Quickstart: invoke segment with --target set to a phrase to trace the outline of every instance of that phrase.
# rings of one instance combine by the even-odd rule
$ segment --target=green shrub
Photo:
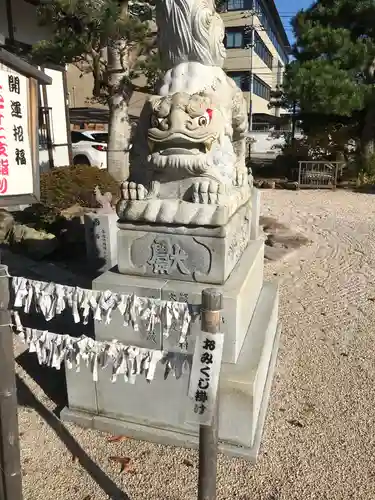
[[[111,192],[116,199],[119,195],[120,188],[118,184],[107,171],[96,167],[84,165],[74,165],[76,166],[58,167],[42,174],[40,183],[41,189],[41,203],[46,206],[51,207],[55,210],[64,210],[76,204],[86,207],[96,207],[94,192],[95,187],[98,185],[102,193]]]

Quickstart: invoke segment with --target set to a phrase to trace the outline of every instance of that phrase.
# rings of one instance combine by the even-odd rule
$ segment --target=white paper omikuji
[[[164,379],[171,372],[177,379],[181,376],[184,366],[190,367],[186,362],[189,355],[184,353],[170,352],[159,350],[154,350],[121,344],[115,340],[111,342],[100,342],[85,336],[75,338],[65,335],[23,327],[17,311],[12,311],[14,330],[22,341],[27,344],[30,353],[36,353],[39,363],[58,369],[65,362],[68,369],[75,368],[78,373],[82,363],[90,369],[94,382],[98,381],[100,370],[109,367],[111,372],[111,381],[115,382],[119,375],[123,375],[125,382],[134,384],[138,375],[144,375],[150,383],[154,378],[157,364],[161,362],[164,366]]]
[[[187,422],[194,423],[201,425],[211,425],[213,414],[215,408],[221,367],[224,339],[224,333],[212,334],[201,331],[196,340],[191,373],[188,394],[192,401],[191,407],[186,418]]]
[[[112,313],[116,308],[123,317],[123,326],[129,326],[149,338],[159,326],[164,338],[168,337],[173,323],[174,329],[180,329],[180,337],[179,342],[182,347],[186,346],[192,320],[188,303],[183,302],[165,301],[158,299],[143,297],[138,297],[134,294],[126,295],[113,292],[108,290],[104,291],[88,290],[77,287],[73,287],[33,280],[22,277],[13,277],[12,284],[15,298],[13,306],[16,310],[21,309],[26,313],[30,312],[31,304],[48,322],[68,308],[71,312],[75,323],[87,324],[91,315],[97,321],[103,321],[109,325]]]

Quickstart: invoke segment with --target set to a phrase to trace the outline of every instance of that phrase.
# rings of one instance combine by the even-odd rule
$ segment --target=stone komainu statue
[[[213,0],[159,0],[156,11],[161,59],[165,73],[158,95],[150,98],[143,109],[132,150],[130,176],[122,185],[122,196],[117,206],[117,210],[120,220],[159,223],[210,225],[224,225],[238,208],[246,202],[250,195],[251,182],[245,164],[246,142],[245,136],[248,126],[248,118],[246,102],[241,91],[222,69],[225,58],[225,49],[223,43],[225,32],[221,17],[217,14]]]

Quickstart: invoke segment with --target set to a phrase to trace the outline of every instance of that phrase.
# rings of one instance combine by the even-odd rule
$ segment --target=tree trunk
[[[117,40],[108,45],[108,80],[110,93],[109,104],[109,134],[107,158],[107,164],[108,172],[119,182],[126,180],[129,176],[129,151],[131,128],[129,121],[128,106],[130,95],[128,86],[124,80],[129,74],[128,64],[129,56],[125,41]],[[122,10],[121,15],[126,17],[128,2],[126,1],[122,3]]]

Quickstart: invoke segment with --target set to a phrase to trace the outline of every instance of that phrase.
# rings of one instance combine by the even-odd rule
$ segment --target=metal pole
[[[295,141],[296,127],[296,108],[297,104],[296,101],[293,101],[292,121],[292,143],[293,145]]]
[[[7,266],[0,264],[0,500],[22,500],[22,484],[20,458],[19,437],[17,410],[17,399],[15,375],[13,343],[13,336],[10,327],[10,314],[8,310],[9,298],[9,283]]]
[[[216,486],[217,462],[219,417],[218,419],[219,399],[219,389],[215,408],[211,426],[200,426],[199,433],[199,467],[198,490],[198,500],[216,500]],[[202,291],[202,309],[201,330],[215,335],[220,332],[221,314],[223,298],[221,291],[214,289],[206,289]]]
[[[253,94],[254,86],[253,67],[253,63],[254,57],[253,53],[255,44],[254,19],[254,11],[252,11],[251,14],[251,32],[250,55],[250,98],[249,121],[249,131],[253,131]]]

